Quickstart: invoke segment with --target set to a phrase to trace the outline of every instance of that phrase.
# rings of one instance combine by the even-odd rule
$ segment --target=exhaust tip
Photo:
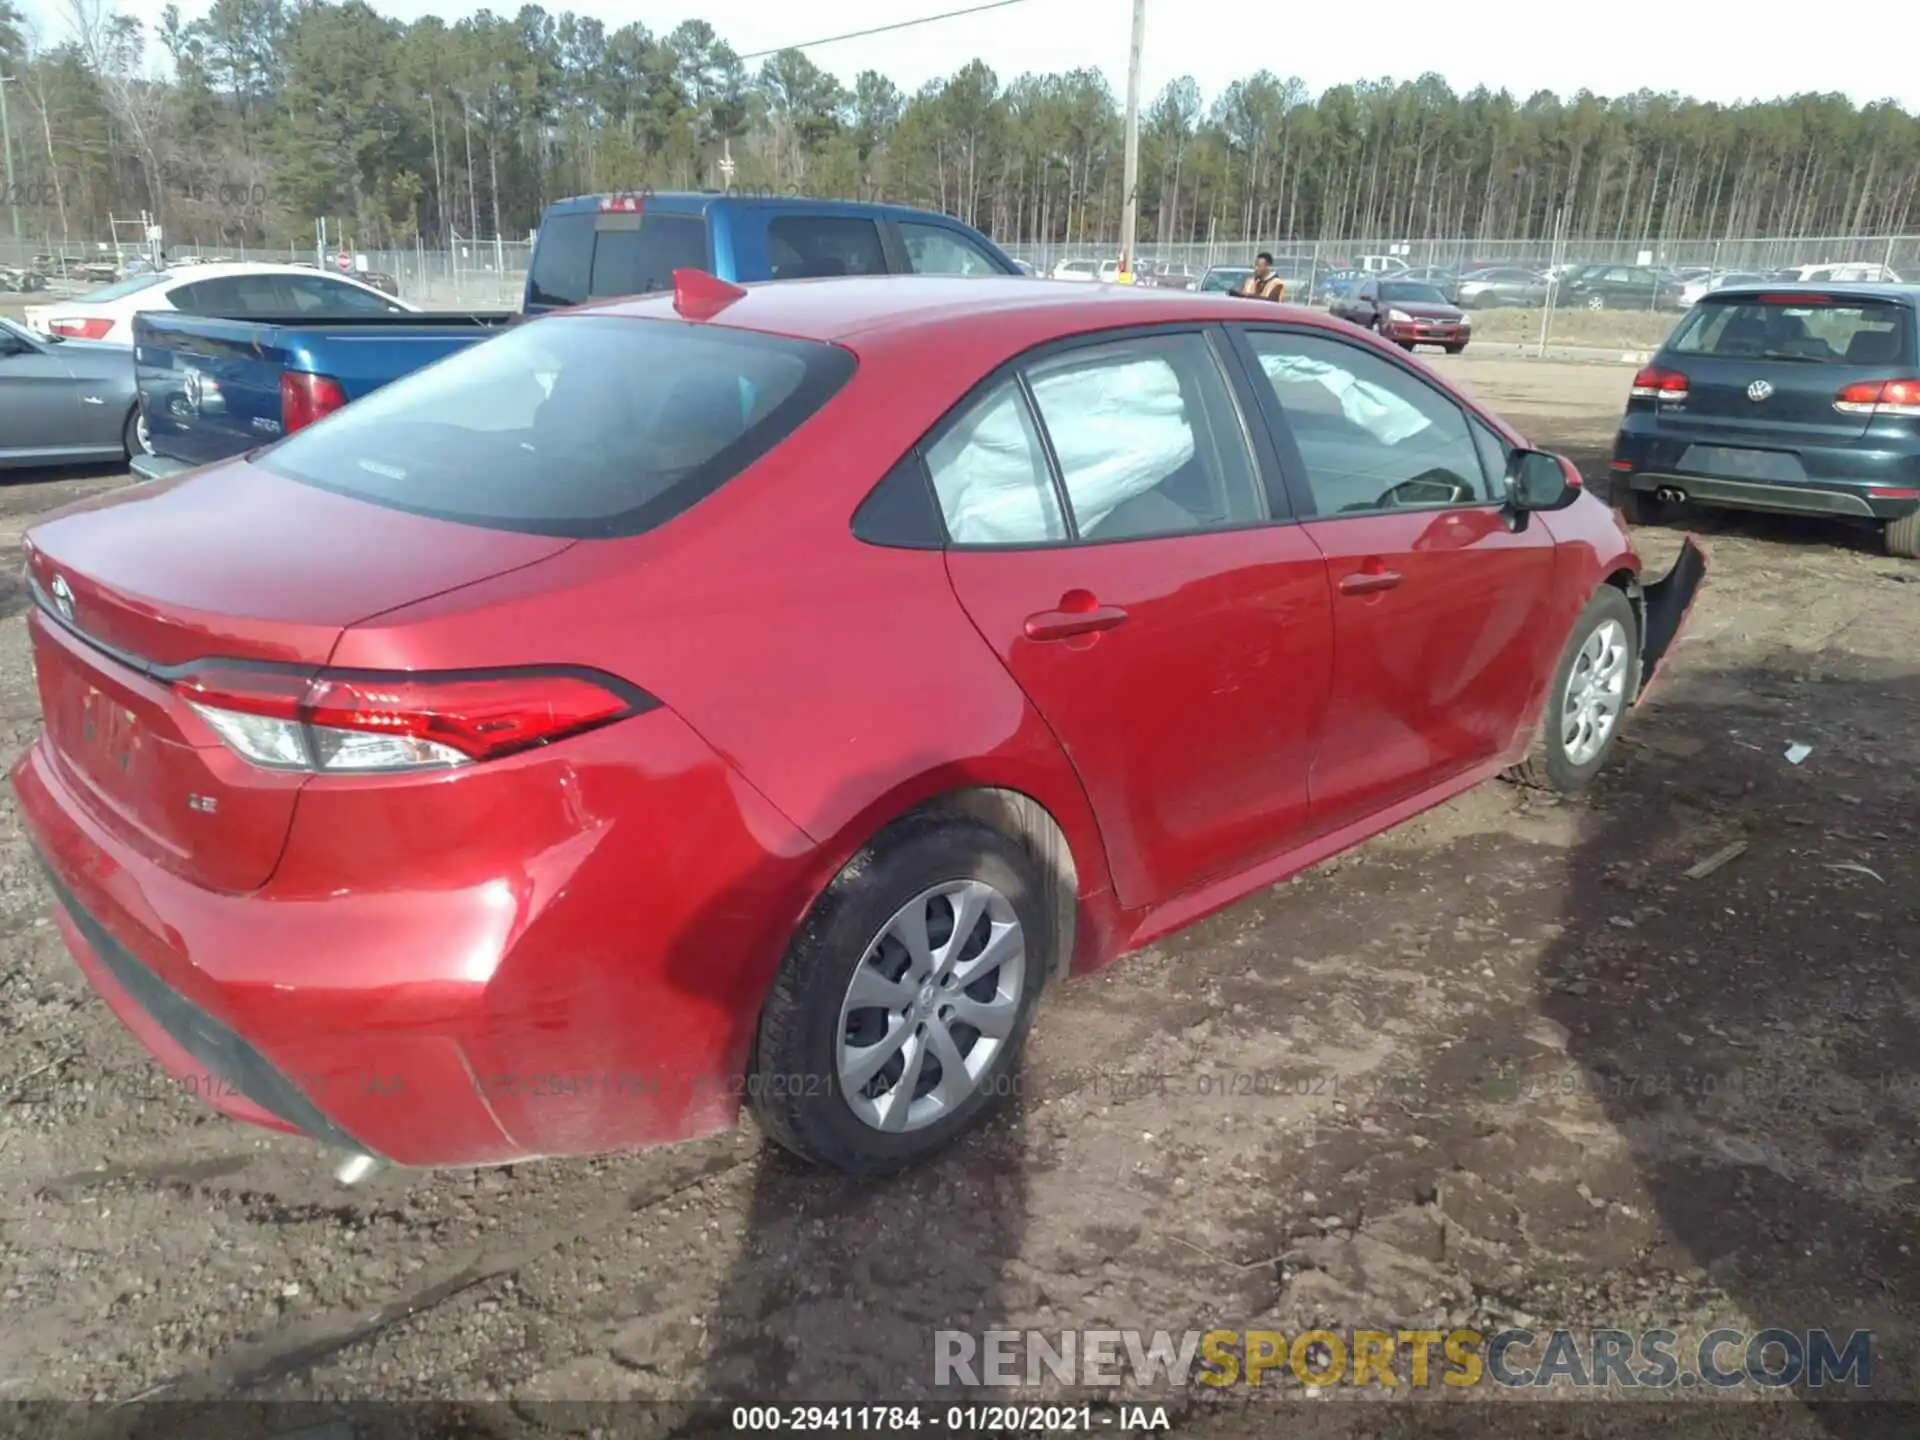
[[[362,1153],[351,1155],[339,1163],[334,1169],[334,1179],[340,1185],[350,1187],[362,1183],[384,1167],[384,1162],[373,1156]]]

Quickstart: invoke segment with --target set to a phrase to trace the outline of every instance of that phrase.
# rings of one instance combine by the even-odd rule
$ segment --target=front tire
[[[1587,787],[1605,764],[1639,685],[1639,633],[1634,609],[1624,593],[1612,585],[1602,585],[1577,619],[1551,681],[1541,723],[1528,758],[1507,772],[1509,780],[1570,795]]]
[[[1888,522],[1884,532],[1884,544],[1888,554],[1897,558],[1920,559],[1920,510],[1904,517]]]
[[[1462,343],[1448,344],[1443,347],[1446,353],[1450,355],[1458,355],[1462,353],[1467,346],[1463,341]]]
[[[975,818],[929,813],[897,822],[854,858],[819,899],[790,946],[761,1014],[748,1090],[757,1118],[772,1138],[804,1159],[848,1175],[872,1175],[906,1168],[938,1152],[980,1123],[1013,1088],[1013,1072],[1056,948],[1042,881],[1023,846]]]
[[[1596,311],[1606,308],[1606,302],[1604,296],[1596,294],[1588,297],[1585,303],[1585,308]]]

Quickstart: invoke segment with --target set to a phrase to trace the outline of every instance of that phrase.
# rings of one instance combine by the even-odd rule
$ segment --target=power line
[[[790,50],[800,50],[890,32],[998,9],[1025,2],[1025,0],[991,0],[991,2],[942,13],[805,42],[736,56],[742,61],[765,58]]]

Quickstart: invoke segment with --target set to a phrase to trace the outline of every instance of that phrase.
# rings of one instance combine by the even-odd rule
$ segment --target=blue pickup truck
[[[133,458],[134,472],[154,479],[258,448],[356,398],[520,319],[594,299],[671,288],[673,270],[694,267],[735,282],[889,273],[1019,274],[1016,264],[981,233],[949,216],[902,207],[842,201],[680,192],[587,196],[561,201],[546,210],[535,244],[521,313],[356,315],[349,317],[209,317],[166,312],[141,313],[134,324],[136,378],[153,454]]]

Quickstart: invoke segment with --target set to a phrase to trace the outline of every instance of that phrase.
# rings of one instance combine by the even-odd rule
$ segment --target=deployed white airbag
[[[1035,378],[1032,388],[1064,475],[1079,526],[1091,530],[1123,503],[1151,490],[1193,458],[1195,442],[1175,372],[1163,358],[1151,357],[1106,366],[1077,365]],[[1064,536],[1049,480],[1015,391],[1008,388],[933,447],[929,465],[950,533],[957,543],[1026,543]]]
[[[1270,379],[1293,384],[1318,383],[1337,398],[1347,419],[1368,431],[1386,445],[1395,445],[1429,427],[1432,421],[1408,401],[1381,386],[1359,378],[1330,363],[1303,356],[1269,352],[1260,355],[1261,366]]]
[[[1117,364],[1069,369],[1033,381],[1035,398],[1057,454],[1078,525],[1083,532],[1093,529],[1119,506],[1155,488],[1192,458],[1196,446],[1175,371],[1165,359],[1154,357]]]

